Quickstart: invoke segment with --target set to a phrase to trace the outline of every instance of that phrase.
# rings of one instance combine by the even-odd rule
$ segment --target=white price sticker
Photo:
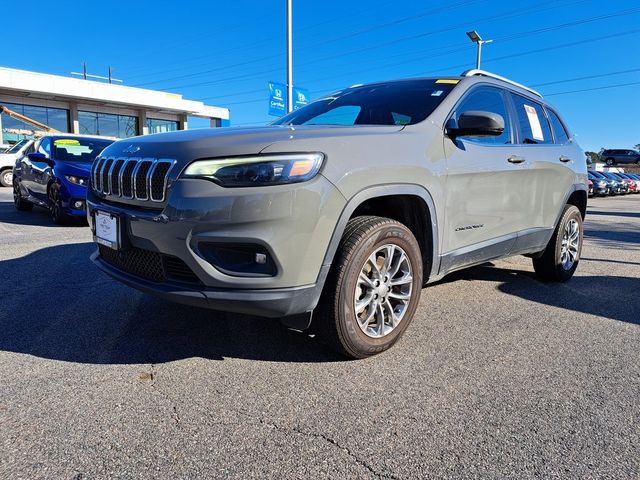
[[[533,107],[525,104],[524,106],[528,119],[534,140],[544,141],[544,137],[541,126],[540,121],[536,109]]]

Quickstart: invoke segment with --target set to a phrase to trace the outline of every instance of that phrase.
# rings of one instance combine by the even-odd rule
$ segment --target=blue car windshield
[[[342,126],[363,125],[394,125],[399,126],[415,124],[424,120],[429,116],[457,84],[457,80],[420,79],[416,80],[399,81],[352,87],[326,96],[290,113],[275,121],[273,125],[338,125]]]
[[[58,160],[87,163],[92,163],[96,156],[105,148],[110,145],[114,141],[105,139],[81,138],[56,138],[53,142],[53,158]]]

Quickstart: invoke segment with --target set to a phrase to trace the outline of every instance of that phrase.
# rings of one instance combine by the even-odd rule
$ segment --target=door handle
[[[525,162],[525,158],[519,156],[513,155],[507,158],[508,163],[509,162],[515,164],[519,164]]]
[[[566,156],[563,155],[559,157],[559,160],[564,163],[570,162],[571,160],[572,159]]]

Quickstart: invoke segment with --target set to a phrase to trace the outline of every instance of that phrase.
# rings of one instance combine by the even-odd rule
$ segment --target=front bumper
[[[137,249],[178,258],[197,278],[197,283],[182,283],[171,280],[151,281],[130,271],[117,268],[116,264],[95,253],[92,258],[99,268],[121,282],[143,291],[174,301],[213,309],[271,317],[278,317],[311,311],[316,306],[330,266],[323,261],[339,215],[344,207],[344,198],[331,183],[320,175],[312,181],[295,185],[241,189],[227,189],[205,180],[178,180],[171,190],[167,204],[155,211],[121,203],[105,202],[89,190],[87,198],[87,217],[92,228],[95,211],[100,210],[117,216],[120,224],[121,247],[125,250]],[[275,275],[236,275],[221,270],[204,258],[200,245],[211,242],[218,244],[253,244],[267,248],[277,267]]]
[[[328,271],[328,267],[321,270],[319,281],[312,285],[298,287],[278,289],[199,289],[168,283],[161,284],[148,281],[116,269],[107,263],[95,252],[91,257],[92,261],[104,272],[113,278],[133,288],[169,301],[204,308],[270,318],[279,318],[311,311],[317,305]]]

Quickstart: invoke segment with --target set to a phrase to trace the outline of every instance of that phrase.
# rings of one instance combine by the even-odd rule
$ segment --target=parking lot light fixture
[[[492,43],[494,40],[483,40],[477,31],[473,30],[475,31],[466,32],[466,35],[470,38],[473,43],[476,43],[477,47],[476,65],[476,69],[480,69],[481,61],[481,55],[482,45],[485,44]]]

